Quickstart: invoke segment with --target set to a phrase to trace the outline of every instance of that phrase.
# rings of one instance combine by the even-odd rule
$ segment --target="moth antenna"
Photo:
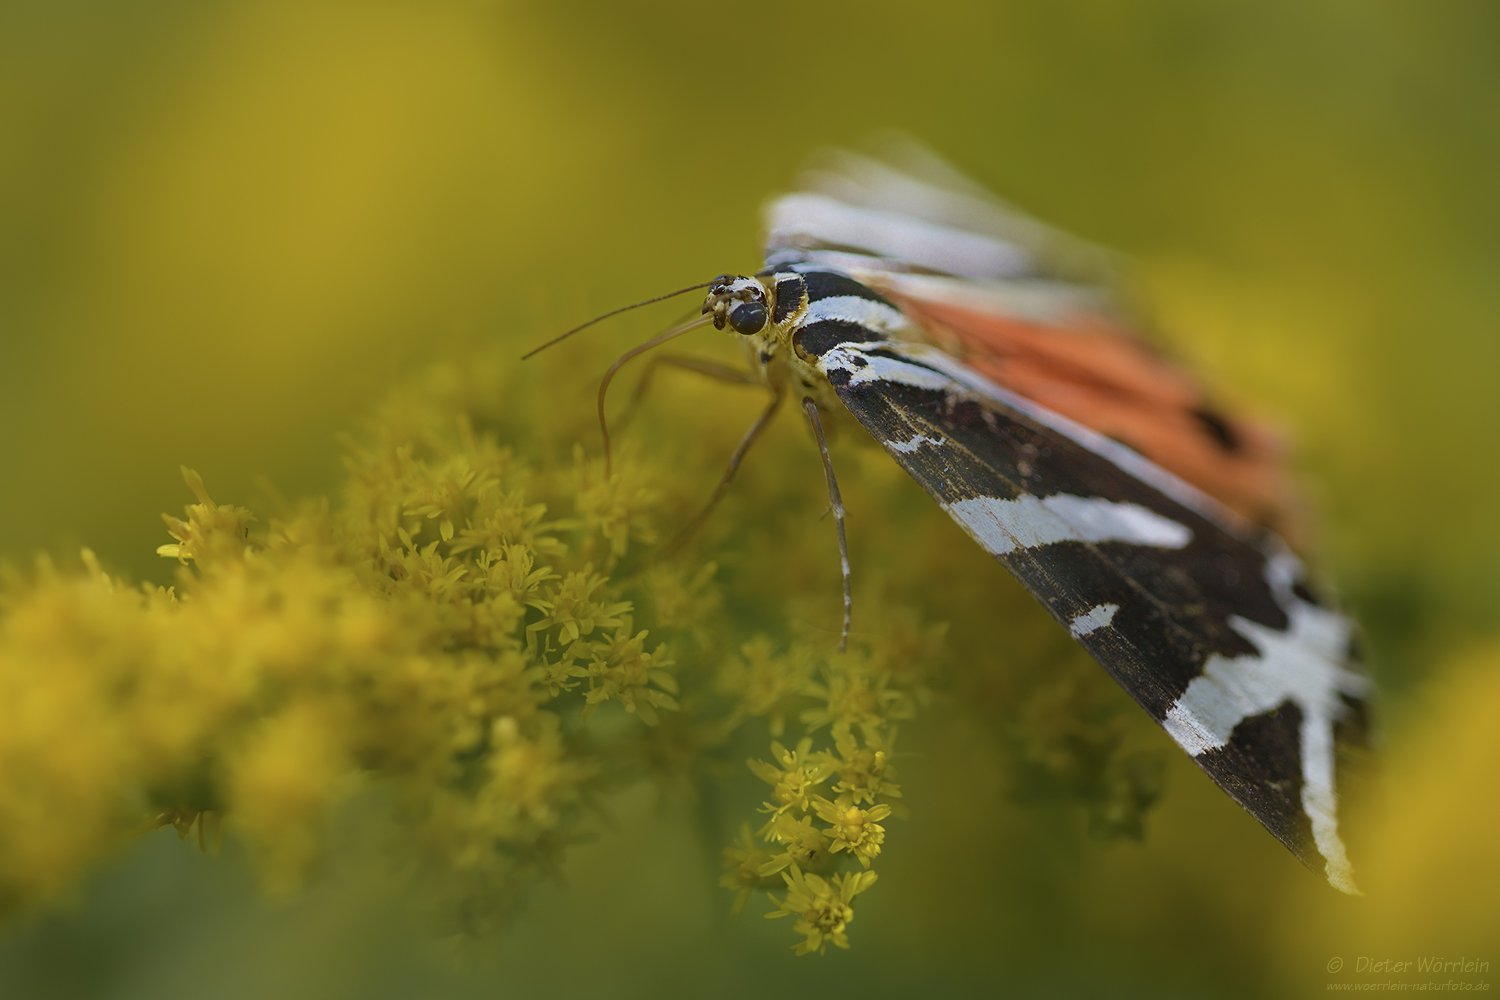
[[[609,311],[586,322],[558,336],[521,356],[521,360],[526,360],[543,350],[603,320],[618,314],[683,294],[689,291],[708,287],[712,282],[697,284]]]
[[[802,405],[817,442],[826,475],[830,508],[836,521],[841,562],[843,589],[843,619],[839,651],[846,651],[851,626],[852,606],[851,570],[848,552],[845,525],[845,514],[816,404],[809,398],[803,398]]]
[[[696,318],[673,328],[629,350],[613,362],[602,379],[598,393],[598,416],[603,440],[606,465],[606,477],[612,474],[611,444],[605,414],[605,401],[608,388],[614,376],[621,367],[631,359],[676,337],[706,325],[712,321],[712,317],[706,316]]]

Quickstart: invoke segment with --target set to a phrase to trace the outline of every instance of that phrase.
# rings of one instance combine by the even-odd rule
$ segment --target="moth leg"
[[[845,652],[851,626],[852,605],[851,569],[848,553],[845,524],[845,513],[816,405],[812,399],[804,398],[802,402],[803,408],[818,445],[826,476],[830,507],[837,525],[843,587],[843,619],[839,650]]]
[[[694,372],[716,380],[732,384],[761,385],[761,381],[749,373],[712,360],[683,355],[653,355],[647,364],[624,411],[617,420],[615,425],[617,429],[623,429],[633,419],[641,404],[659,365],[666,365]]]
[[[774,395],[770,403],[747,431],[732,454],[725,472],[708,502],[663,549],[663,553],[675,550],[706,520],[724,496],[744,457],[777,411],[782,401],[780,393]]]

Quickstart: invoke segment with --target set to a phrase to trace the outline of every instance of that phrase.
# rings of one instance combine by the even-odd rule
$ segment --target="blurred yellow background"
[[[629,799],[610,843],[588,846],[489,960],[455,967],[390,912],[392,896],[355,861],[293,901],[266,907],[233,860],[198,857],[159,832],[81,890],[72,906],[0,937],[0,993],[9,996],[293,996],[787,995],[1276,996],[1323,992],[1329,960],[1438,954],[1500,961],[1495,788],[1500,622],[1500,280],[1500,8],[1479,3],[1318,2],[557,4],[551,3],[10,2],[0,15],[0,554],[17,561],[86,544],[128,576],[164,580],[159,513],[184,502],[178,464],[198,468],[220,499],[244,503],[267,481],[288,497],[332,491],[340,476],[335,439],[387,388],[427,363],[502,337],[524,348],[603,309],[758,263],[757,210],[814,149],[892,125],[919,136],[989,188],[1045,219],[1132,256],[1163,337],[1235,405],[1271,416],[1286,428],[1318,519],[1322,566],[1366,627],[1388,735],[1384,781],[1361,797],[1372,897],[1339,900],[1181,761],[1144,845],[1087,846],[1067,861],[997,857],[985,878],[929,866],[952,843],[1023,844],[1046,833],[1044,818],[944,791],[934,763],[928,809],[881,880],[892,901],[859,924],[854,952],[793,961],[779,927],[730,920],[712,878],[664,885],[650,861],[697,851],[690,813]],[[632,317],[551,363],[594,367],[661,316]],[[954,728],[927,744],[933,761],[961,759],[977,736]],[[593,402],[570,383],[551,405],[588,416]]]

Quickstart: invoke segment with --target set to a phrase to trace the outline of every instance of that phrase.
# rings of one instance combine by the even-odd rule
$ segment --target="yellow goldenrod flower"
[[[653,477],[637,462],[616,462],[613,471],[606,476],[603,459],[585,459],[582,446],[574,446],[575,475],[578,491],[577,508],[587,530],[599,532],[609,543],[611,557],[618,558],[626,554],[631,538],[648,543],[657,538],[645,513],[659,500],[660,493],[651,483]]]
[[[262,869],[270,888],[283,891],[301,883],[318,856],[324,816],[342,778],[349,773],[351,747],[341,736],[347,725],[337,716],[346,707],[337,701],[316,702],[311,700],[297,703],[259,723],[227,766],[225,795],[234,805],[234,825],[248,835],[261,857]]]
[[[819,817],[833,826],[824,831],[832,840],[831,852],[846,850],[858,859],[863,868],[869,869],[872,859],[880,854],[886,831],[878,822],[891,814],[891,806],[883,804],[876,805],[867,810],[853,804],[852,797],[841,797],[833,803],[821,798],[815,800],[814,807]]]
[[[801,721],[810,731],[832,724],[836,738],[856,726],[868,729],[880,726],[888,720],[911,718],[915,713],[915,706],[907,693],[892,685],[889,671],[882,669],[860,651],[832,655],[823,671],[823,682],[806,684],[803,693],[824,702],[824,707],[806,710],[801,715]]]
[[[775,655],[773,642],[768,636],[758,635],[740,648],[740,656],[727,661],[718,672],[717,685],[722,692],[737,697],[743,714],[752,717],[769,717],[771,736],[779,739],[785,731],[785,719],[797,697],[803,695],[813,673],[814,661],[811,650],[796,645],[785,655]]]
[[[778,817],[789,809],[804,812],[810,808],[813,790],[829,777],[830,769],[825,762],[811,760],[812,739],[806,736],[793,751],[789,751],[777,741],[771,744],[773,756],[779,766],[752,759],[747,762],[752,771],[763,780],[774,786],[773,797],[776,803],[767,803],[765,810]]]
[[[527,602],[545,613],[546,617],[527,627],[528,638],[554,626],[560,626],[559,640],[571,648],[581,638],[592,634],[596,628],[618,628],[624,623],[622,616],[631,610],[631,602],[609,602],[596,600],[595,595],[608,582],[606,577],[593,571],[591,564],[578,572],[569,573],[560,584],[548,588],[547,599]]]
[[[785,849],[774,855],[756,870],[761,877],[773,875],[794,864],[806,869],[825,871],[829,869],[833,861],[828,839],[815,828],[810,817],[797,818],[788,813],[782,813],[773,817],[759,833],[766,841],[780,844]]]
[[[523,734],[516,718],[506,715],[493,722],[488,779],[478,793],[475,811],[485,826],[505,838],[531,837],[558,826],[562,810],[578,798],[580,783],[596,769],[587,762],[569,758],[561,738],[558,718],[550,713],[538,713],[531,738]]]
[[[199,504],[187,505],[187,521],[163,514],[163,519],[177,543],[159,546],[156,553],[184,562],[207,555],[212,547],[214,554],[238,554],[248,536],[248,525],[256,519],[248,509],[215,504],[197,472],[183,467],[181,471],[187,484],[199,500]]]
[[[897,732],[893,727],[885,736],[866,734],[863,748],[853,733],[844,733],[836,742],[837,753],[824,751],[822,758],[829,768],[839,779],[832,788],[855,803],[874,803],[877,797],[901,798],[900,786],[894,780],[897,776],[896,769],[888,763]]]
[[[719,883],[722,887],[738,891],[731,911],[736,915],[741,913],[753,889],[766,887],[769,883],[768,877],[760,875],[760,870],[772,857],[772,853],[758,843],[751,831],[750,824],[746,821],[741,824],[738,839],[723,851],[725,865],[729,870],[720,876]]]
[[[719,567],[710,561],[693,572],[673,565],[653,564],[643,576],[643,585],[648,597],[652,620],[659,628],[680,629],[689,632],[697,649],[706,649],[712,645],[712,637],[703,625],[722,604],[722,594],[713,582]]]
[[[655,725],[658,718],[655,709],[677,710],[679,705],[673,696],[679,691],[676,679],[667,669],[675,664],[665,656],[662,646],[648,654],[644,648],[646,631],[631,637],[630,619],[626,617],[611,639],[594,644],[591,660],[585,671],[589,679],[586,715],[605,700],[614,699],[621,701],[627,711],[636,713],[649,725]],[[661,690],[648,688],[652,683]]]
[[[874,871],[866,871],[839,876],[826,880],[816,875],[802,873],[795,864],[783,876],[788,887],[786,898],[782,900],[771,899],[780,909],[766,914],[768,919],[791,915],[800,917],[793,930],[805,936],[805,940],[791,947],[799,955],[824,951],[829,942],[844,950],[849,947],[846,929],[854,914],[852,903],[853,897],[873,886],[877,876]]]

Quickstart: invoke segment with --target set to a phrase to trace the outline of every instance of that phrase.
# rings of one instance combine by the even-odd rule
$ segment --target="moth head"
[[[710,285],[702,310],[704,314],[711,315],[715,328],[722,330],[728,325],[734,332],[744,335],[752,335],[764,330],[769,320],[768,292],[761,281],[753,277],[726,274],[718,277]]]

